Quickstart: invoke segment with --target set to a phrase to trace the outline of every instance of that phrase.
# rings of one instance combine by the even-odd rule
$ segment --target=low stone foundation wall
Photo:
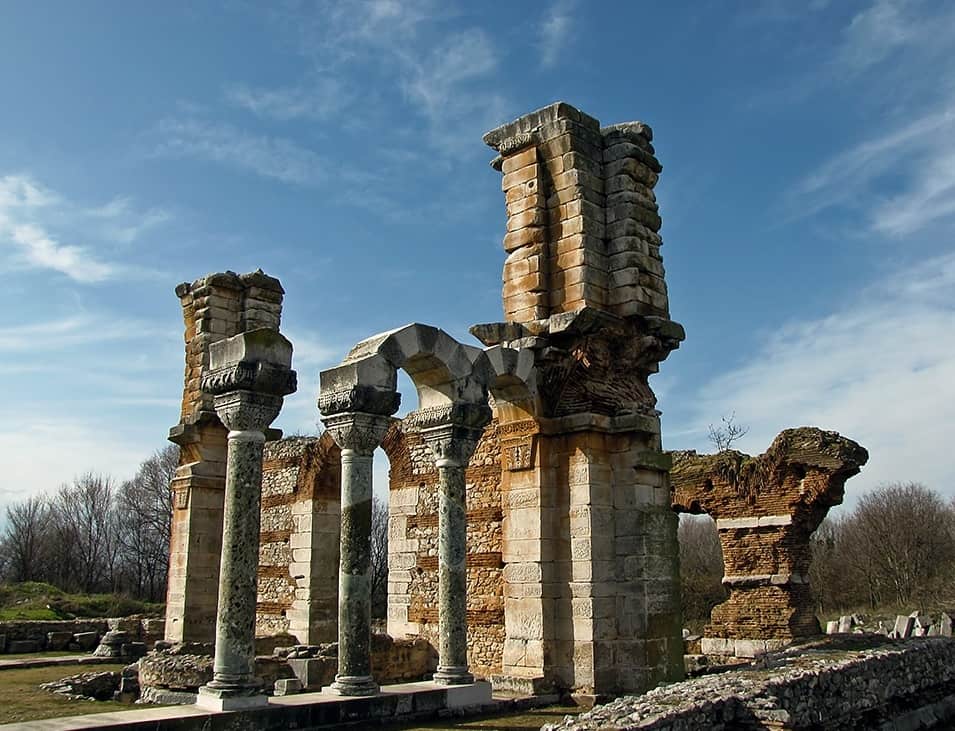
[[[34,621],[26,620],[12,620],[0,622],[0,653],[27,653],[49,651],[82,652],[94,650],[108,631],[121,631],[126,633],[129,641],[146,643],[149,647],[162,637],[164,621],[160,619],[137,617]]]
[[[578,731],[612,731],[630,729],[665,731],[699,728],[714,729],[927,729],[955,716],[955,639],[935,638],[895,641],[872,636],[840,638],[793,648],[768,656],[746,668],[695,679],[658,688],[638,697],[624,697],[543,729],[574,729]]]

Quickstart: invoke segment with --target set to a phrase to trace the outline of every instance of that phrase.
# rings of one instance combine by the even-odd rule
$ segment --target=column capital
[[[350,450],[361,455],[370,456],[381,443],[393,420],[392,416],[361,412],[343,412],[324,417],[322,420],[336,444],[343,450]]]
[[[413,412],[406,419],[406,423],[412,428],[418,431],[435,456],[437,467],[454,466],[465,467],[473,453],[486,425],[490,422],[492,415],[490,407],[485,403],[454,402],[435,407],[430,407]]]

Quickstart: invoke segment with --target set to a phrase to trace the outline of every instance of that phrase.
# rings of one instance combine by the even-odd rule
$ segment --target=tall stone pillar
[[[197,704],[220,711],[267,703],[266,697],[260,694],[261,683],[254,675],[254,644],[263,448],[266,427],[278,416],[284,396],[295,391],[295,372],[291,370],[292,345],[275,330],[258,329],[215,343],[210,350],[210,370],[202,380],[202,389],[213,396],[216,413],[229,430],[221,559],[220,563],[213,680],[200,688]]]
[[[338,673],[329,690],[340,695],[353,696],[375,695],[379,689],[372,676],[370,648],[371,624],[371,578],[370,574],[371,546],[373,452],[381,443],[392,420],[388,414],[346,412],[327,416],[322,420],[341,451],[341,534],[339,584]]]
[[[209,371],[211,345],[242,332],[263,328],[278,329],[281,316],[283,290],[278,280],[259,271],[240,275],[230,272],[215,273],[175,287],[184,315],[185,369],[180,422],[170,430],[169,439],[180,447],[179,465],[170,487],[173,495],[165,632],[165,639],[174,642],[211,642],[214,638],[226,468],[227,431],[216,414],[212,396],[201,390],[201,380]]]
[[[472,683],[474,679],[468,668],[467,649],[467,569],[466,565],[467,545],[466,494],[465,471],[485,426],[491,421],[491,409],[485,404],[458,403],[417,412],[411,417],[434,454],[439,477],[438,536],[439,612],[439,663],[433,680],[439,684],[452,685]]]
[[[560,101],[487,132],[483,140],[500,154],[491,165],[501,171],[507,214],[502,296],[505,322],[476,325],[470,331],[484,343],[534,354],[535,403],[526,410],[497,397],[496,407],[504,473],[502,478],[505,638],[502,673],[494,685],[534,693],[553,687],[569,690],[584,702],[623,693],[638,693],[683,675],[675,515],[670,513],[656,399],[647,379],[684,337],[683,328],[671,319],[661,254],[661,220],[653,189],[663,168],[655,156],[650,127],[638,121],[602,127],[598,120]]]

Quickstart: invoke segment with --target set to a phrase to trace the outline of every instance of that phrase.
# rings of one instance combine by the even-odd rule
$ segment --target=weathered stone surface
[[[724,560],[724,584],[729,592],[728,600],[714,608],[704,636],[732,640],[786,640],[820,634],[808,581],[810,557],[809,538],[831,507],[842,502],[845,480],[858,473],[869,457],[864,448],[834,432],[807,427],[782,431],[764,455],[754,458],[732,450],[713,455],[699,455],[694,452],[674,452],[671,473],[672,503],[675,510],[708,514],[716,519]]]
[[[180,423],[170,430],[170,440],[180,446],[180,462],[172,486],[174,497],[165,636],[171,641],[208,641],[214,637],[226,464],[226,431],[216,414],[211,393],[203,393],[200,383],[209,370],[211,345],[242,332],[263,328],[278,330],[284,291],[277,280],[259,271],[241,275],[230,272],[211,274],[190,283],[180,284],[175,290],[182,306],[186,359]]]
[[[117,672],[93,672],[69,676],[57,681],[40,684],[42,689],[65,696],[71,699],[104,701],[112,699],[114,694],[119,690],[121,681],[121,674]]]
[[[592,731],[715,729],[782,728],[790,729],[903,728],[930,728],[955,716],[949,687],[955,676],[955,642],[948,640],[918,640],[903,644],[885,643],[884,639],[874,638],[850,643],[840,640],[808,650],[796,647],[766,658],[756,667],[693,679],[653,690],[640,697],[624,697],[580,715],[542,727],[547,731],[567,730]]]

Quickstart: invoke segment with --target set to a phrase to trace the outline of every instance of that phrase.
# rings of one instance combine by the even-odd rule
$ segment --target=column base
[[[379,694],[379,686],[375,682],[372,676],[346,676],[336,675],[335,681],[330,685],[322,689],[322,692],[343,696],[372,696]]]
[[[222,711],[241,710],[260,707],[268,705],[268,697],[261,693],[261,685],[248,686],[226,685],[219,687],[212,685],[213,682],[199,688],[195,706],[209,710]]]
[[[474,681],[474,676],[469,672],[468,666],[439,666],[432,679],[436,684],[447,685],[459,685],[472,684]]]

